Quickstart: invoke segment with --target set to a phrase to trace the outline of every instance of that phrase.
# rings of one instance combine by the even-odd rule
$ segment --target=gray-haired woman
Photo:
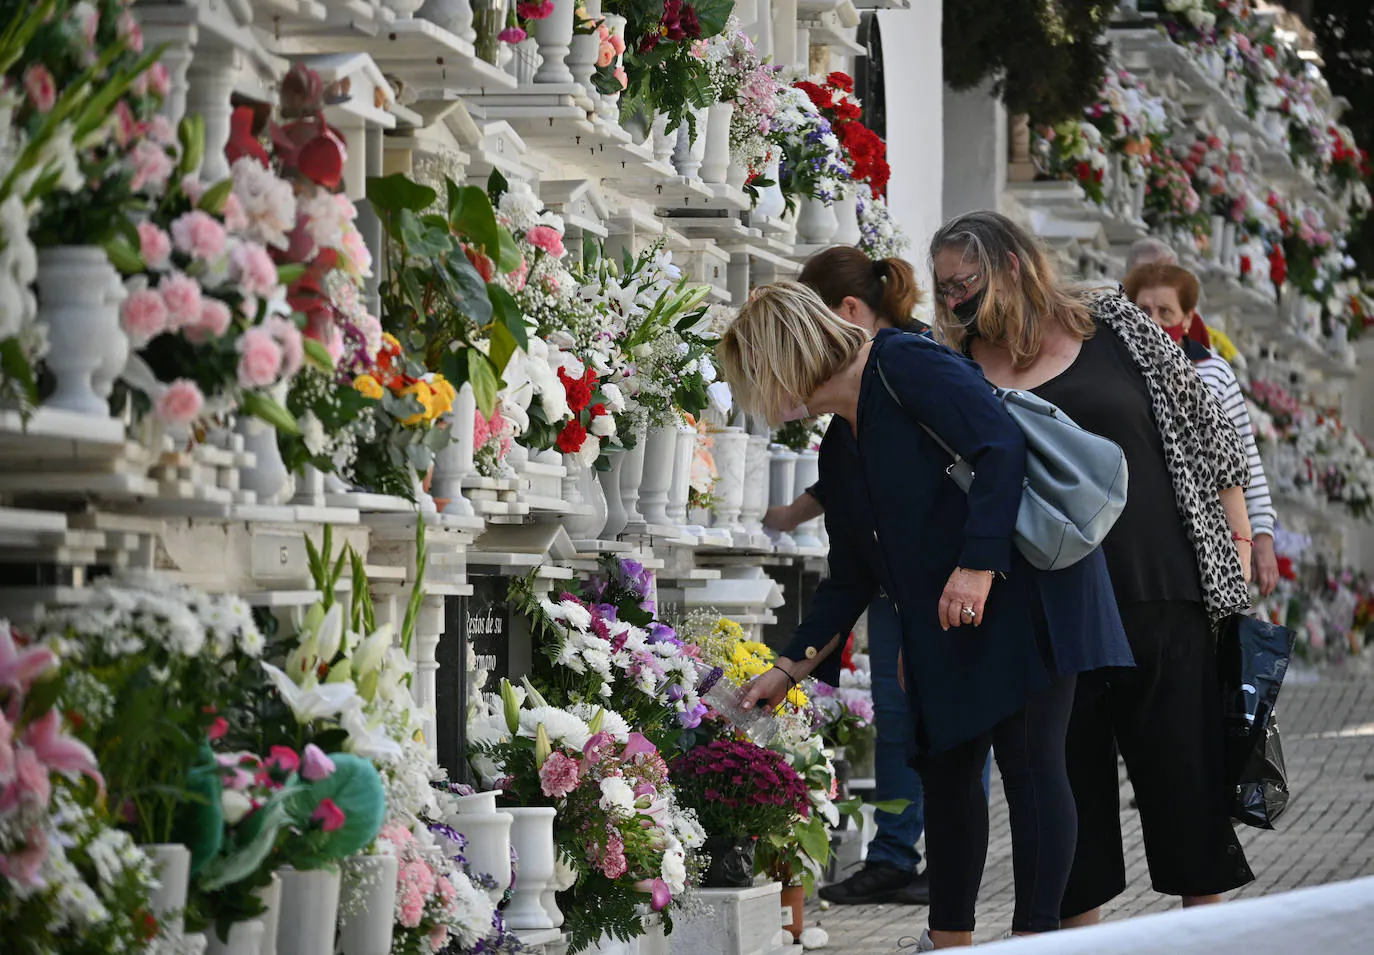
[[[1222,774],[1222,729],[1212,622],[1248,607],[1249,527],[1243,494],[1248,471],[1241,441],[1219,404],[1176,345],[1119,292],[1082,292],[1061,283],[1040,247],[1022,228],[995,212],[976,212],[953,219],[937,232],[930,247],[935,275],[937,329],[944,341],[977,361],[994,385],[1031,391],[1056,404],[1079,424],[1116,442],[1124,449],[1132,478],[1128,504],[1103,547],[1137,667],[1135,671],[1102,671],[1081,675],[1068,737],[1068,765],[1079,816],[1078,847],[1062,910],[1065,927],[1098,921],[1101,906],[1125,889],[1116,761],[1119,747],[1135,789],[1154,889],[1183,897],[1184,906],[1218,901],[1220,894],[1254,878],[1231,826]]]

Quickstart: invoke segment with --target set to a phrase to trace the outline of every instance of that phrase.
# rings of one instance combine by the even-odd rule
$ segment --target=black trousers
[[[1080,839],[1062,910],[1065,919],[1094,909],[1122,893],[1126,884],[1119,799],[1118,749],[1126,765],[1139,808],[1145,851],[1154,890],[1166,895],[1193,896],[1220,894],[1254,880],[1230,820],[1222,750],[1222,709],[1214,638],[1204,605],[1189,600],[1121,603],[1121,614],[1137,665],[1135,669],[1084,674],[1080,680],[1067,742],[1070,778],[1078,810]]]
[[[971,932],[975,926],[975,906],[987,855],[989,830],[988,805],[982,783],[982,773],[990,747],[997,760],[1008,802],[1012,832],[1015,906],[1012,928],[1017,932],[1043,932],[1058,929],[1062,897],[1075,851],[1077,820],[1065,763],[1065,740],[1077,679],[1071,674],[1030,695],[1026,706],[987,733],[944,752],[927,755],[918,763],[925,793],[927,854],[931,896],[929,926],[934,931]]]

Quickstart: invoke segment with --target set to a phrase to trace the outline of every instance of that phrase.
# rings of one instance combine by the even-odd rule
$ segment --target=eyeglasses
[[[949,282],[937,284],[935,290],[937,296],[944,299],[955,298],[964,298],[981,277],[979,273],[974,273],[961,280],[954,280]]]

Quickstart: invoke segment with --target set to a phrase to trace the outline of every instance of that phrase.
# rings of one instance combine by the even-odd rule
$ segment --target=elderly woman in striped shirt
[[[1159,260],[1146,264],[1136,264],[1124,281],[1125,293],[1181,346],[1200,376],[1219,401],[1243,441],[1250,475],[1245,497],[1253,541],[1254,577],[1262,594],[1266,596],[1277,586],[1278,574],[1273,538],[1276,516],[1241,386],[1229,364],[1188,333],[1194,321],[1199,297],[1199,283],[1194,273],[1168,262],[1162,254]]]

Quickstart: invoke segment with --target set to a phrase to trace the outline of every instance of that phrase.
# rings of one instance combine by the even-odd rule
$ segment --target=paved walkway
[[[1349,670],[1330,672],[1293,672],[1280,700],[1279,711],[1293,800],[1277,831],[1268,832],[1241,826],[1240,833],[1257,880],[1235,896],[1258,895],[1374,874],[1374,674]],[[851,955],[892,955],[912,950],[898,945],[903,936],[919,935],[925,924],[925,908],[896,906],[834,906],[823,912],[815,902],[808,906],[808,924],[819,924],[831,934],[829,950]],[[978,942],[1000,938],[1010,927],[1013,899],[1010,838],[1005,801],[994,779],[989,857],[980,896]],[[1106,908],[1107,918],[1118,919],[1168,909],[1178,903],[1152,892],[1144,860],[1138,817],[1129,807],[1130,787],[1123,774],[1121,801],[1128,862],[1128,890]]]

